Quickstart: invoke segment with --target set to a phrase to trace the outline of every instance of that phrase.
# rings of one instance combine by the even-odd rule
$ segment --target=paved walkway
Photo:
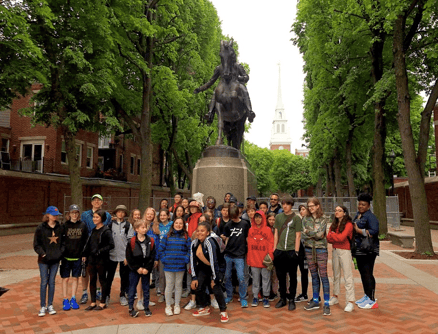
[[[345,305],[345,292],[341,291],[340,304],[331,307],[332,315],[328,317],[322,317],[322,310],[305,311],[303,303],[297,305],[297,310],[291,313],[284,308],[279,310],[274,308],[275,301],[271,303],[271,308],[253,307],[242,309],[236,299],[228,308],[230,320],[226,325],[219,322],[219,311],[214,310],[209,317],[194,318],[188,310],[177,316],[166,317],[164,313],[164,303],[151,307],[152,317],[141,316],[133,319],[128,316],[127,308],[117,304],[117,292],[120,286],[120,281],[117,277],[113,284],[112,302],[107,310],[86,312],[83,306],[80,310],[62,311],[62,302],[61,279],[57,276],[54,308],[59,312],[52,316],[38,317],[39,303],[39,276],[36,256],[32,248],[32,234],[0,237],[0,285],[12,289],[0,298],[0,333],[98,333],[112,334],[119,333],[226,333],[230,334],[245,333],[386,333],[438,333],[437,307],[438,293],[438,261],[422,260],[406,260],[392,252],[405,250],[386,241],[381,243],[381,254],[376,261],[375,270],[379,308],[374,310],[361,310],[356,308],[352,313],[342,312]],[[356,297],[360,298],[363,294],[359,273],[354,270]],[[438,252],[438,231],[432,231],[434,247]],[[408,234],[414,233],[411,227],[403,227]],[[156,294],[152,292],[152,301],[157,301]],[[329,259],[329,275],[332,275],[331,264]],[[312,294],[310,285],[307,293]],[[300,282],[297,290],[301,292]]]

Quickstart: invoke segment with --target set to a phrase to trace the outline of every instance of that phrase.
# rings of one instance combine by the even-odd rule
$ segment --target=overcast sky
[[[296,148],[301,148],[303,131],[302,117],[303,109],[303,61],[298,49],[290,40],[294,36],[290,31],[296,15],[296,0],[273,0],[269,1],[253,0],[211,0],[216,8],[222,24],[223,34],[233,37],[239,46],[239,61],[246,63],[250,66],[250,79],[247,86],[256,117],[245,139],[261,147],[269,147],[271,128],[277,100],[278,82],[278,63],[281,63],[281,88],[286,117],[288,121],[292,140],[292,150],[294,154]]]

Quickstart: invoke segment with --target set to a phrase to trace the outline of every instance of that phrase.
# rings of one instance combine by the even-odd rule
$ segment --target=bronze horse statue
[[[236,56],[233,46],[233,40],[229,41],[221,41],[220,55],[221,61],[221,65],[217,66],[211,79],[204,85],[196,89],[194,92],[196,94],[207,89],[213,85],[220,76],[220,81],[214,92],[209,108],[209,112],[205,115],[210,125],[213,120],[215,111],[218,115],[218,138],[215,145],[222,145],[223,141],[222,137],[225,133],[229,145],[239,150],[243,139],[244,125],[247,117],[250,123],[254,120],[255,115],[252,109],[251,103],[247,89],[245,85],[249,79],[248,75],[241,64],[237,63]]]

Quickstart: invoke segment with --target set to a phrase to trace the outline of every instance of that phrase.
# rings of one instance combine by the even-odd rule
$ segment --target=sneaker
[[[308,305],[303,308],[306,310],[311,310],[318,309],[320,308],[320,304],[319,302],[315,302],[312,298],[308,304]]]
[[[154,306],[157,304],[155,302],[151,301],[149,301],[149,306]]]
[[[270,306],[270,304],[268,298],[264,298],[263,301],[263,307],[265,308],[269,308]]]
[[[48,313],[51,315],[52,315],[56,314],[56,310],[54,309],[53,305],[49,305],[47,309]]]
[[[366,294],[360,299],[355,301],[355,304],[359,304],[363,302],[367,299],[369,298]]]
[[[288,310],[290,311],[294,311],[296,309],[296,305],[293,299],[289,300]]]
[[[46,307],[42,307],[39,312],[38,315],[40,317],[42,317],[46,315],[46,309],[47,311]]]
[[[248,303],[247,300],[243,299],[239,302],[241,302],[241,307],[243,308],[247,308],[248,307]]]
[[[215,309],[219,309],[219,306],[217,301],[215,297],[214,299],[211,300],[211,306]]]
[[[247,293],[244,298],[245,299],[249,298],[248,297],[248,293]],[[240,296],[239,295],[238,302],[242,301],[241,300]]]
[[[314,298],[309,298],[311,299],[308,299],[307,305],[309,305],[313,299]],[[321,298],[322,297],[318,296],[318,302],[321,302]]]
[[[287,305],[287,303],[286,299],[280,299],[275,306],[275,308],[281,308]]]
[[[331,315],[330,308],[330,306],[328,305],[324,305],[323,308],[323,314],[324,316],[328,316]]]
[[[152,313],[149,308],[147,308],[144,310],[145,316],[147,316],[148,317],[152,315]]]
[[[352,312],[354,309],[354,304],[352,302],[348,302],[345,308],[344,309],[345,312]]]
[[[158,301],[159,303],[163,303],[165,300],[165,299],[164,295],[160,295]]]
[[[63,302],[63,310],[66,311],[70,310],[71,308],[71,307],[70,303],[68,299],[64,299]]]
[[[303,294],[298,295],[295,299],[295,302],[299,302],[297,303],[301,302],[306,301],[308,300],[308,296]]]
[[[206,316],[210,315],[211,311],[209,307],[205,307],[207,308],[201,308],[193,313],[192,315],[196,317],[202,316]]]
[[[329,305],[332,306],[338,304],[339,304],[338,298],[333,296],[334,297],[331,297],[329,301]]]
[[[179,315],[181,312],[180,305],[175,305],[174,308],[173,314],[175,315]]]
[[[185,291],[183,292],[181,297],[183,298],[187,298],[190,294],[190,290],[188,288],[187,290],[183,290]]]
[[[368,298],[368,299],[364,301],[364,302],[357,305],[359,308],[364,309],[377,309],[378,307],[378,306],[377,302],[372,300]]]
[[[102,296],[101,289],[98,289],[96,292],[96,300],[101,301]]]
[[[190,300],[188,304],[184,307],[185,310],[189,310],[197,308],[196,307],[196,302],[192,300]]]
[[[120,303],[122,306],[126,306],[128,305],[128,301],[126,297],[125,296],[121,296],[123,297],[120,297]]]
[[[85,293],[84,291],[80,301],[80,304],[86,304],[88,300],[88,294],[85,290]]]
[[[134,318],[138,317],[139,312],[137,310],[133,309],[129,310],[129,315]]]
[[[80,308],[77,302],[75,297],[72,297],[70,301],[70,305],[72,309],[78,309]]]
[[[165,313],[167,316],[171,316],[173,315],[172,308],[170,305],[168,306],[166,306],[165,309]]]
[[[225,302],[227,305],[233,301],[233,299],[228,297],[225,299]]]
[[[258,298],[253,298],[253,300],[251,306],[253,307],[257,307],[259,302]]]
[[[277,296],[275,293],[271,292],[268,299],[270,301],[274,301]]]
[[[220,314],[221,322],[224,323],[228,322],[229,320],[229,318],[227,312],[221,312]]]
[[[141,311],[144,310],[143,300],[138,300],[136,306],[137,310]]]

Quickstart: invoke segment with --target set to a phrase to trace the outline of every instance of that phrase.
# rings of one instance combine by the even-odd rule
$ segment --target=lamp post
[[[394,196],[394,171],[393,167],[396,155],[395,154],[393,150],[391,150],[391,152],[389,156],[390,160],[391,168],[391,188],[390,195],[393,196]]]

